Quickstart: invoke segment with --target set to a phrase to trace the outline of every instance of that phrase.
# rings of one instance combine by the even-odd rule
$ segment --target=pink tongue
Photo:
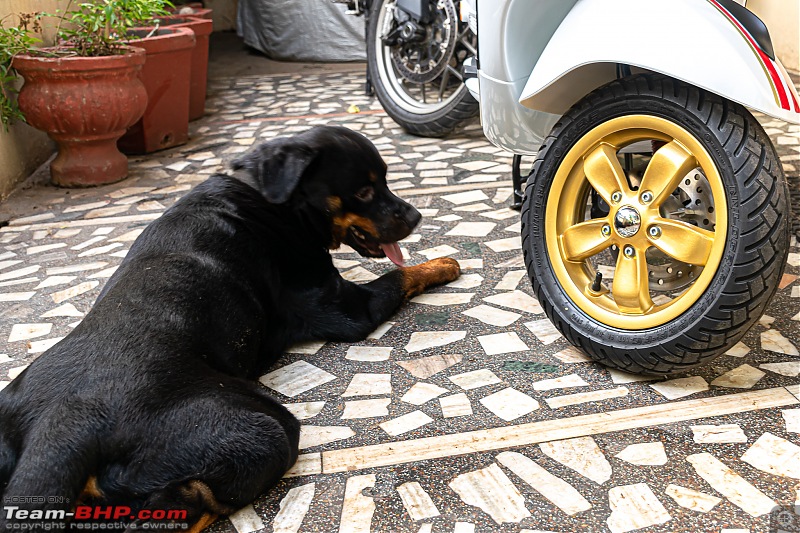
[[[380,244],[381,249],[382,249],[387,257],[395,264],[399,266],[404,266],[404,261],[401,250],[398,244],[396,242],[392,243],[384,243]]]

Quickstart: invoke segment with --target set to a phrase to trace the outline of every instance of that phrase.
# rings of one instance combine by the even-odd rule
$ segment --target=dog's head
[[[374,145],[362,135],[345,128],[324,126],[315,128],[292,137],[278,138],[262,144],[235,161],[232,168],[247,170],[253,184],[271,204],[286,204],[297,210],[310,209],[322,214],[330,226],[330,248],[336,248],[342,243],[348,244],[364,257],[387,257],[399,266],[403,263],[398,241],[408,236],[421,219],[420,213],[412,206],[389,191],[386,181],[386,165]]]

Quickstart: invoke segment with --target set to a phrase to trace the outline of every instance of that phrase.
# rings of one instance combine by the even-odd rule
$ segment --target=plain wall
[[[0,201],[7,197],[16,185],[28,177],[34,170],[48,159],[55,150],[55,144],[42,132],[38,131],[24,123],[16,123],[10,127],[8,131],[0,126]],[[58,9],[64,9],[69,2],[65,0],[0,0],[0,20],[17,13],[27,13],[35,11],[54,13]],[[55,32],[54,21],[45,20],[45,37],[46,44],[51,44]],[[16,24],[17,18],[13,16],[6,20],[4,24]]]
[[[768,27],[776,55],[787,70],[800,74],[800,0],[748,0],[746,6],[761,18]]]

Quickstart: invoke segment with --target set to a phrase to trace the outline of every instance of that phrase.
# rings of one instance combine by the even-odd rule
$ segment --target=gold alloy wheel
[[[564,157],[554,177],[546,205],[545,238],[549,257],[557,280],[570,299],[591,318],[607,326],[627,330],[640,330],[665,324],[681,315],[699,300],[710,284],[721,263],[726,243],[728,223],[725,189],[719,172],[705,148],[692,134],[674,122],[654,116],[631,115],[610,120],[594,128],[580,139]],[[698,168],[707,181],[715,219],[712,232],[675,217],[667,204],[675,201],[673,194],[690,173]],[[654,250],[668,259],[691,267],[693,280],[679,292],[654,295],[653,266],[647,262]],[[643,139],[665,143],[655,152],[647,165],[638,188],[630,186],[617,156],[618,150]],[[607,283],[596,283],[597,265],[591,261],[613,246],[618,250],[613,281],[609,288]],[[587,202],[592,188],[611,208],[604,218],[588,218]]]

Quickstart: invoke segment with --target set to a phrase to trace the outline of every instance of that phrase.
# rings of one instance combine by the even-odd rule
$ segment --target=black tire
[[[665,375],[684,371],[713,359],[733,346],[761,316],[777,288],[785,267],[789,244],[790,215],[786,182],[777,154],[769,138],[755,118],[742,106],[671,78],[654,75],[638,75],[613,82],[592,92],[564,115],[545,140],[539,152],[526,188],[522,212],[522,236],[524,257],[534,291],[547,315],[570,342],[604,365],[636,374]],[[727,236],[722,257],[707,288],[689,308],[667,322],[646,329],[630,330],[609,326],[586,313],[566,293],[554,272],[545,237],[545,220],[555,214],[545,212],[549,193],[560,164],[575,143],[594,128],[612,119],[639,114],[664,118],[680,126],[696,138],[709,154],[722,180],[728,215]]]
[[[414,109],[413,105],[403,105],[394,90],[384,80],[384,76],[396,76],[390,69],[384,70],[379,63],[379,54],[383,53],[383,46],[378,43],[379,37],[378,33],[380,23],[379,16],[383,7],[390,0],[375,0],[370,7],[370,15],[367,30],[367,52],[369,76],[376,95],[387,114],[407,132],[414,135],[426,137],[444,137],[462,123],[478,115],[479,105],[469,92],[463,82],[453,96],[435,109]]]

